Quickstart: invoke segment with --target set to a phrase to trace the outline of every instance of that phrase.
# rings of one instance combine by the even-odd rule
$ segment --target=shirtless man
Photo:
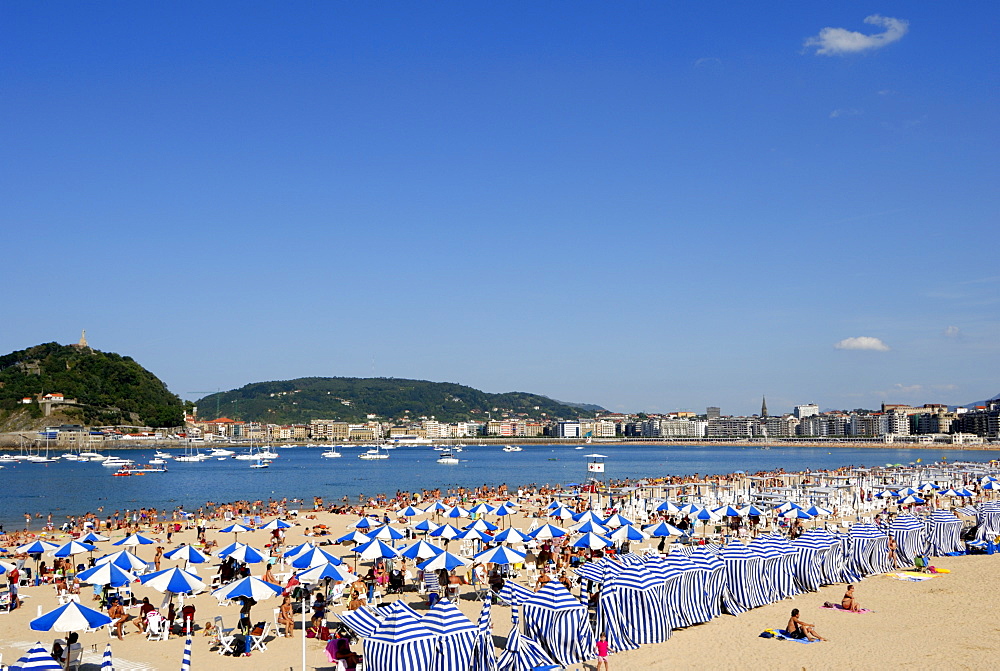
[[[813,624],[805,623],[799,619],[799,609],[793,609],[789,620],[785,630],[791,638],[806,638],[810,641],[827,641],[815,631]]]

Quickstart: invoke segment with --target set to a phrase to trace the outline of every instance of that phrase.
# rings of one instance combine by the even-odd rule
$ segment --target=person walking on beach
[[[609,648],[606,634],[602,633],[599,638],[596,644],[597,652],[597,661],[595,671],[601,671],[602,667],[606,671],[608,671],[608,663],[607,659],[609,654]]]

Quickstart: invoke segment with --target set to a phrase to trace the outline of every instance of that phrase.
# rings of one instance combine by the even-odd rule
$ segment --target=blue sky
[[[809,401],[831,408],[873,407],[884,401],[967,403],[1000,393],[1000,271],[994,243],[998,210],[998,14],[994,3],[467,3],[88,3],[6,2],[1,6],[0,225],[3,234],[1,351],[49,341],[74,342],[83,327],[95,348],[130,354],[187,399],[256,381],[304,376],[392,376],[459,382],[489,391],[521,390],[623,410],[665,411],[719,405],[728,413],[754,412],[765,393],[772,413]]]

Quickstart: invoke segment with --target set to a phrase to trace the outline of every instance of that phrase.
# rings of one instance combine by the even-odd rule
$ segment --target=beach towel
[[[848,613],[871,613],[875,611],[867,609],[862,609],[858,611],[853,611],[846,609],[839,605],[835,604],[825,605],[820,606],[820,608],[829,610],[833,610]]]
[[[897,580],[911,582],[921,582],[933,579],[940,576],[936,574],[928,574],[913,572],[896,572],[894,573],[885,574],[889,577]]]
[[[804,643],[808,644],[809,643],[818,642],[816,641],[811,641],[806,638],[794,638],[788,635],[787,630],[777,630],[776,634],[775,639],[780,640],[796,642]]]

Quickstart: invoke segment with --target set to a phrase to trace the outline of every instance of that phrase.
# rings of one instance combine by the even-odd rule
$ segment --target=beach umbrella
[[[471,539],[486,542],[492,542],[493,538],[489,533],[472,528],[461,531],[460,534],[455,537],[455,539],[466,540]]]
[[[266,530],[271,531],[291,528],[293,525],[282,520],[278,518],[276,518],[268,523],[260,527],[261,530]]]
[[[611,545],[612,545],[612,541],[604,537],[591,532],[588,532],[571,544],[574,547],[588,548],[593,550],[598,549],[602,549]]]
[[[101,671],[114,671],[113,657],[112,654],[111,644],[107,642],[102,658]]]
[[[139,534],[132,534],[111,544],[117,546],[134,547],[142,545],[154,544],[155,541]]]
[[[71,541],[54,550],[51,554],[55,557],[63,558],[97,550],[96,546],[89,544],[81,543],[77,541]]]
[[[189,631],[186,638],[185,646],[182,655],[181,671],[191,671],[191,647],[192,641],[191,634]],[[110,643],[106,652],[106,656],[110,656]],[[101,671],[104,671],[103,666]]]
[[[1000,489],[1000,482],[995,481],[991,480],[992,481],[988,481],[981,485],[984,490],[995,490]]]
[[[253,576],[248,576],[214,591],[212,595],[220,600],[232,600],[242,597],[247,597],[259,601],[281,594],[284,590],[281,586],[266,582]]]
[[[730,505],[727,505],[714,509],[714,513],[719,515],[722,517],[742,517],[743,515],[741,511],[737,509]]]
[[[550,511],[547,516],[565,520],[573,519],[574,515],[573,511],[563,506],[561,506]]]
[[[142,576],[140,582],[162,593],[179,594],[194,594],[206,590],[206,585],[198,576],[186,571],[175,567]]]
[[[884,490],[875,494],[875,498],[888,498],[896,495],[892,490]]]
[[[938,492],[938,496],[958,497],[961,495],[953,489],[949,488]]]
[[[191,545],[182,545],[164,554],[164,558],[172,560],[183,560],[188,564],[198,564],[208,562],[208,557],[198,549]]]
[[[398,513],[405,517],[411,517],[419,515],[425,512],[412,506],[408,506]]]
[[[473,558],[473,562],[485,564],[490,563],[502,565],[515,564],[524,562],[526,555],[506,547],[502,546],[498,546],[477,554]]]
[[[373,539],[377,538],[383,540],[397,540],[405,538],[405,534],[388,525],[384,525],[366,533],[367,539]]]
[[[357,530],[354,530],[336,539],[336,543],[345,543],[352,542],[358,544],[363,544],[369,542],[371,539],[361,531]]]
[[[493,542],[500,543],[506,543],[523,544],[530,540],[530,537],[514,527],[509,527],[493,536]]]
[[[361,517],[353,526],[354,529],[364,530],[373,528],[376,525],[367,517]]]
[[[668,500],[657,506],[656,510],[660,512],[666,512],[669,514],[676,514],[680,513],[680,508],[675,504]]]
[[[449,507],[444,505],[439,501],[435,501],[423,510],[426,513],[433,513],[439,511],[444,511],[449,510]]]
[[[443,552],[438,555],[423,562],[417,567],[425,571],[434,571],[444,569],[449,571],[460,566],[465,566],[469,562],[460,557],[448,552]]]
[[[686,515],[698,511],[699,507],[693,503],[688,503],[679,507],[678,512]]]
[[[242,543],[236,542],[219,551],[216,556],[221,559],[225,559],[231,557],[239,562],[248,564],[264,562],[265,558],[261,551]]]
[[[918,492],[917,490],[909,487],[906,487],[896,492],[896,496],[900,497],[904,497],[917,494]]]
[[[90,532],[85,535],[79,539],[80,542],[92,544],[98,542],[102,542],[110,540],[110,538],[94,532]]]
[[[480,515],[491,514],[494,512],[495,508],[483,502],[469,509],[470,514]]]
[[[401,557],[400,553],[396,549],[377,539],[373,539],[363,545],[358,546],[352,549],[360,559],[367,560],[379,558],[395,559]]]
[[[774,509],[779,513],[783,513],[787,512],[792,509],[797,509],[802,510],[801,506],[793,502],[789,501],[786,501],[774,507]]]
[[[511,515],[515,513],[518,506],[510,500],[505,502],[501,503],[498,507],[494,509],[493,514],[499,516],[504,516]]]
[[[610,539],[617,543],[628,541],[640,541],[649,538],[649,534],[631,525],[624,525],[608,535]]]
[[[461,530],[449,524],[445,524],[430,532],[430,536],[438,538],[442,538],[449,540],[456,538],[461,534]]]
[[[824,508],[813,505],[805,511],[809,515],[813,517],[822,516],[827,516],[832,515],[832,511]]]
[[[325,563],[313,567],[299,573],[296,576],[300,582],[308,584],[315,584],[327,579],[349,583],[355,582],[358,576],[350,572],[340,565],[329,563]]]
[[[453,519],[465,517],[470,517],[470,512],[460,506],[456,505],[448,509],[444,512],[444,516]]]
[[[528,536],[533,539],[538,540],[542,540],[565,536],[567,532],[563,529],[553,526],[549,524],[545,524],[529,532]]]
[[[466,530],[470,529],[474,529],[478,531],[492,532],[498,530],[499,527],[481,518],[474,521],[465,527]]]
[[[34,554],[38,555],[52,551],[58,548],[58,544],[45,541],[36,540],[34,541],[14,548],[17,553]]]
[[[588,520],[574,527],[573,531],[577,533],[587,533],[591,532],[601,534],[606,534],[610,531],[609,527],[604,526],[598,522]]]
[[[801,519],[808,520],[814,517],[800,508],[792,508],[787,511],[780,514],[780,516],[786,519]]]
[[[616,528],[627,525],[634,525],[634,522],[619,514],[614,514],[606,519],[603,523],[604,526]]]
[[[643,531],[653,537],[685,536],[685,532],[677,527],[665,522],[659,522],[659,523],[645,527]]]
[[[433,532],[441,526],[429,520],[423,520],[412,527],[418,531],[429,532]]]
[[[313,548],[313,549],[299,555],[291,561],[292,568],[299,569],[310,569],[328,563],[336,565],[342,564],[342,561],[338,558],[320,548]]]
[[[401,556],[411,559],[426,559],[437,555],[445,550],[422,540],[409,546],[400,552]]]
[[[937,484],[926,482],[919,485],[918,488],[919,491],[932,491],[940,489],[940,488]]]
[[[959,497],[973,497],[974,495],[972,492],[965,488],[960,489],[955,491]]]
[[[127,585],[136,580],[136,576],[130,572],[117,566],[112,561],[97,565],[78,574],[77,577],[83,584],[106,585],[117,588]]]
[[[742,515],[749,517],[762,517],[766,515],[766,513],[755,506],[751,504],[739,509]]]
[[[592,522],[603,525],[604,518],[600,516],[593,511],[589,509],[581,513],[574,515],[574,520],[580,524],[587,522]]]
[[[909,495],[902,497],[898,500],[898,504],[901,505],[920,504],[925,503],[925,499],[918,496],[912,495]]]
[[[544,510],[553,510],[562,507],[562,503],[556,500],[552,500],[549,504],[545,506]]]
[[[99,611],[83,606],[75,601],[70,601],[30,621],[29,625],[32,630],[39,631],[46,631],[69,632],[90,629],[95,629],[111,623],[112,619]]]
[[[710,521],[719,521],[723,518],[713,511],[707,508],[703,508],[693,513],[689,513],[689,518],[705,522],[706,524]]]
[[[311,542],[306,542],[289,549],[283,552],[282,556],[287,559],[292,559],[316,547]]]
[[[49,652],[40,642],[36,642],[31,648],[10,667],[10,671],[32,670],[33,671],[48,671],[46,670],[59,671],[64,667],[52,657]]]
[[[122,550],[115,553],[101,557],[95,560],[95,564],[112,563],[118,567],[133,572],[147,569],[148,563],[127,550]]]
[[[249,527],[236,523],[226,527],[219,530],[219,533],[234,533],[234,538],[238,538],[238,533],[245,532],[249,532],[255,530],[251,527]]]

